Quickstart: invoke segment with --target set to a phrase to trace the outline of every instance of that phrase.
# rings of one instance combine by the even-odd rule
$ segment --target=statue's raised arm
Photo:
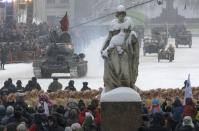
[[[134,88],[134,85],[136,81],[138,73],[139,55],[139,47],[136,35],[133,31],[133,26],[134,26],[132,21],[131,18],[127,17],[126,18],[126,14],[125,7],[121,5],[117,7],[116,19],[114,19],[111,23],[109,31],[109,34],[102,48],[101,52],[102,56],[104,59],[104,80],[105,92],[106,92],[115,88],[122,87],[127,87]]]

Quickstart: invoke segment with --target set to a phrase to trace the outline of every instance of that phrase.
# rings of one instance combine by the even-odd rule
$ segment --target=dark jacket
[[[176,99],[173,104],[171,110],[172,114],[172,118],[176,121],[180,121],[181,120],[182,112],[182,104],[180,100],[178,99]]]
[[[159,113],[155,113],[153,116],[153,120],[152,123],[149,128],[149,131],[168,131],[168,130],[165,126],[164,119],[163,115]]]
[[[76,88],[73,86],[69,86],[71,85],[67,86],[64,90],[75,91],[76,91]]]
[[[92,89],[87,86],[83,86],[81,90],[82,91],[90,90]]]
[[[178,131],[196,131],[195,128],[194,128],[190,126],[182,126],[178,129],[175,130]]]
[[[66,120],[66,127],[68,127],[75,123],[78,123],[79,122],[78,118],[79,110],[76,108],[72,108],[69,112],[69,114]]]
[[[16,86],[16,91],[19,92],[24,92],[25,90],[25,88],[20,85],[21,86]]]

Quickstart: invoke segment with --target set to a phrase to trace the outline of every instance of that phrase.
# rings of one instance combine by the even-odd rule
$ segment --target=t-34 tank
[[[33,63],[34,73],[36,77],[44,78],[57,77],[69,77],[76,78],[85,76],[87,72],[87,61],[84,60],[85,55],[83,53],[79,54],[76,54],[75,55],[73,46],[71,42],[71,38],[69,34],[65,32],[59,37],[56,33],[55,31],[52,36],[51,34],[51,38],[54,43],[49,46],[46,53],[45,57],[40,60]]]

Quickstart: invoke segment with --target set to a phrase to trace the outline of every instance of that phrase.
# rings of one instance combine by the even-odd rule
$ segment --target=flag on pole
[[[65,15],[61,20],[60,22],[61,26],[61,30],[64,31],[68,31],[69,25],[68,16],[67,15],[67,11]]]
[[[183,104],[185,105],[186,98],[192,98],[192,89],[190,79],[190,73],[188,76],[186,87],[185,89],[184,102]]]

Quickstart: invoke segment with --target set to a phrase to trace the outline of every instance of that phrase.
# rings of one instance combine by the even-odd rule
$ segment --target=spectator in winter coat
[[[156,99],[155,98],[152,102],[152,106],[151,106],[149,111],[149,115],[154,115],[156,113],[161,113],[163,116],[163,113],[162,109],[159,104],[159,101]]]
[[[82,111],[87,108],[86,107],[86,106],[83,100],[81,98],[78,103],[78,106],[81,112]]]
[[[80,131],[97,131],[97,127],[95,125],[91,116],[87,116],[84,121],[81,128],[77,130]]]
[[[21,92],[21,93],[25,91],[25,89],[26,88],[22,87],[22,83],[21,80],[18,80],[16,83],[17,87],[16,85],[16,90],[17,92]]]
[[[6,125],[9,119],[14,116],[14,108],[12,106],[8,106],[6,110],[6,115],[2,120],[2,124],[5,125]]]
[[[29,131],[48,131],[48,119],[46,115],[45,113],[44,115],[44,109],[41,107],[40,106],[37,112],[39,112],[35,114],[34,117],[33,123],[29,129]]]
[[[59,126],[58,126],[56,117],[54,116],[48,116],[48,127],[49,125],[48,131],[64,131],[64,128],[63,128]]]
[[[76,91],[76,88],[74,86],[74,80],[70,80],[68,84],[68,86],[63,90]]]
[[[50,110],[50,109],[52,106],[51,102],[48,100],[48,96],[45,94],[41,94],[39,97],[39,101],[36,108],[38,109],[41,105],[42,106],[44,110],[44,112],[48,117]]]
[[[6,109],[4,105],[0,105],[0,125],[2,122],[3,117],[4,118],[6,113]]]
[[[73,108],[74,108],[78,109],[78,105],[74,99],[73,96],[71,96],[68,101],[68,105],[67,103],[66,108],[64,116],[65,117],[67,118],[69,115],[70,110]]]
[[[88,82],[83,82],[83,86],[81,90],[82,91],[90,90],[92,89],[88,87]]]
[[[84,121],[86,116],[91,116],[94,121],[94,122],[98,127],[100,124],[100,114],[98,110],[94,107],[91,105],[89,105],[87,109],[83,110],[79,115],[78,117],[80,125],[81,123],[82,125]]]
[[[182,107],[183,107],[181,102],[179,98],[177,97],[176,96],[174,103],[173,102],[171,110],[172,114],[172,118],[178,123],[181,119],[182,113]]]
[[[197,113],[197,111],[195,107],[194,106],[194,102],[193,104],[192,98],[186,98],[185,102],[185,106],[183,107],[182,114],[182,118],[184,118],[186,116],[191,116],[192,119],[194,119]]]
[[[71,108],[71,111],[70,109],[69,114],[66,120],[66,127],[70,127],[72,124],[77,123],[79,122],[78,118],[79,110],[76,108]]]
[[[155,113],[153,116],[153,120],[151,125],[150,126],[148,131],[168,131],[168,130],[165,126],[165,122],[162,114],[160,113]]]
[[[192,121],[192,118],[189,116],[185,116],[183,120],[182,126],[176,129],[176,131],[195,131],[195,129],[194,125]]]
[[[142,114],[142,118],[143,122],[141,126],[138,130],[139,131],[148,131],[149,125],[149,119],[147,115],[147,114],[143,115]]]
[[[48,90],[52,91],[50,92],[55,92],[62,89],[62,85],[59,81],[58,83],[58,78],[53,78],[53,82],[49,85]]]

